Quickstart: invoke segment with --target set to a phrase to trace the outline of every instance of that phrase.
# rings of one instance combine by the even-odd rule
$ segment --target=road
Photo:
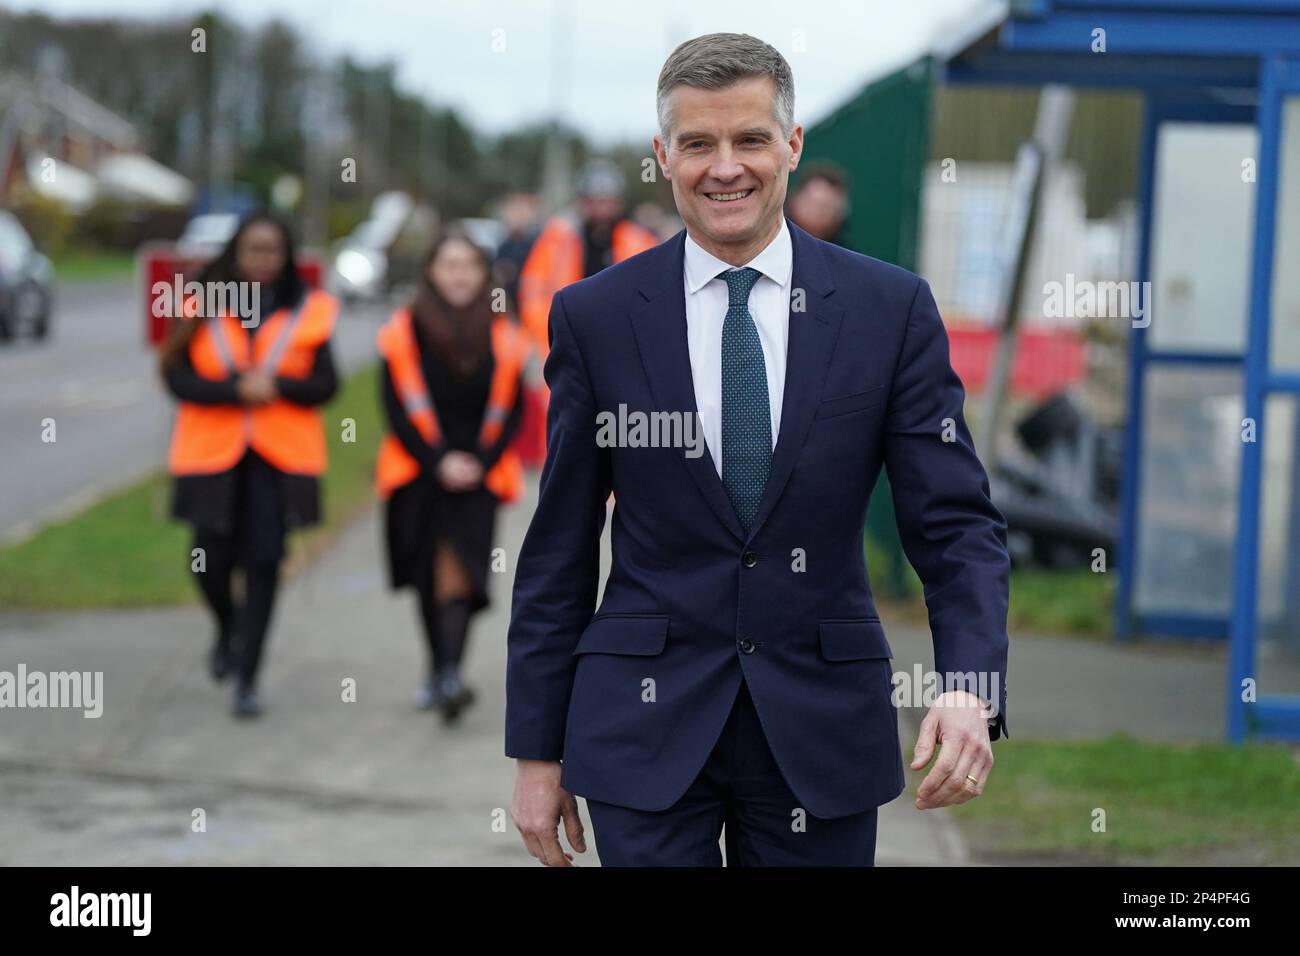
[[[38,344],[28,340],[0,347],[0,443],[4,464],[0,471],[0,542],[21,538],[43,524],[164,465],[174,405],[158,381],[153,351],[143,341],[143,314],[133,282],[122,280],[64,283],[55,290],[55,314],[49,339]],[[346,309],[337,328],[335,354],[343,370],[355,368],[374,355],[374,333],[388,309],[381,304]],[[54,442],[43,441],[46,419],[54,420]]]

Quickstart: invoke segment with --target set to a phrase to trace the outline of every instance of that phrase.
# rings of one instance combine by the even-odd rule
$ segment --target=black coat
[[[518,383],[515,403],[495,444],[489,449],[480,449],[478,439],[495,365],[492,355],[468,378],[457,378],[421,336],[418,325],[415,334],[422,372],[438,417],[440,438],[436,447],[427,443],[405,413],[386,363],[383,370],[382,401],[392,432],[421,467],[418,478],[394,490],[386,507],[386,532],[390,582],[394,588],[432,581],[434,549],[439,538],[453,545],[474,587],[476,610],[487,605],[486,584],[490,567],[497,498],[483,486],[466,492],[449,492],[436,480],[437,468],[445,452],[458,449],[476,455],[485,472],[495,465],[516,435],[523,411],[523,385]]]

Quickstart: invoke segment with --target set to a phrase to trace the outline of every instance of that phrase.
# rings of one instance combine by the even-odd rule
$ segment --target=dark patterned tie
[[[722,480],[746,535],[750,533],[768,476],[772,454],[770,410],[764,357],[757,327],[748,307],[749,294],[762,273],[751,268],[729,270],[721,274],[729,289],[729,300],[722,333]]]

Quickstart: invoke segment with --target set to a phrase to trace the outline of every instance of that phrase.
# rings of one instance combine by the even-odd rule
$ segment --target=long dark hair
[[[275,309],[296,307],[307,292],[307,288],[298,272],[295,254],[296,243],[292,231],[286,222],[269,212],[262,210],[253,213],[242,219],[236,231],[220,253],[205,266],[194,280],[201,284],[240,281],[237,266],[237,249],[247,230],[254,225],[269,224],[279,232],[284,252],[283,267],[269,290]],[[165,370],[187,349],[199,326],[208,317],[200,315],[196,321],[182,321],[175,317],[171,331],[160,352],[160,365]]]
[[[451,225],[438,235],[424,258],[417,292],[411,304],[411,310],[417,330],[439,357],[459,376],[467,377],[473,374],[486,359],[491,346],[491,327],[494,315],[491,305],[491,266],[488,255],[461,229]],[[429,277],[430,267],[446,244],[452,241],[463,241],[473,249],[481,262],[484,272],[483,287],[473,301],[463,308],[456,308],[446,301]]]

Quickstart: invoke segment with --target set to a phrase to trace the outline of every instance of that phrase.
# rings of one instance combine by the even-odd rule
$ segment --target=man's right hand
[[[566,836],[571,847],[581,854],[586,849],[584,833],[575,798],[560,786],[561,764],[557,761],[519,759],[511,811],[512,818],[530,854],[548,866],[570,866],[574,857],[562,849],[558,835],[558,824],[563,818]]]

